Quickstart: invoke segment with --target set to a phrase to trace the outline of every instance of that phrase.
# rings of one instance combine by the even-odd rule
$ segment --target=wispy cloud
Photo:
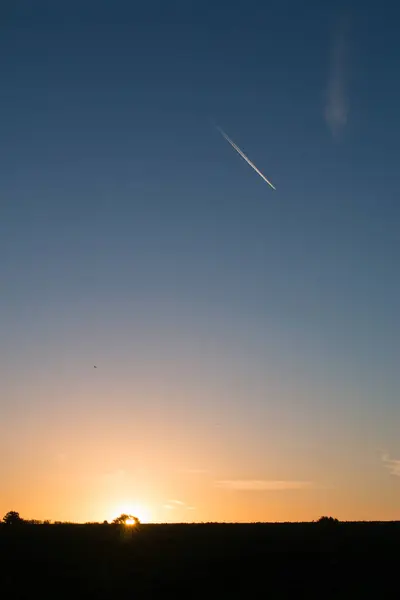
[[[164,508],[168,510],[180,509],[187,510],[195,510],[195,508],[196,507],[187,505],[186,503],[180,500],[168,500],[168,502],[162,506]]]
[[[349,111],[349,101],[346,87],[347,65],[347,21],[343,20],[340,24],[335,36],[332,50],[330,70],[326,96],[325,113],[325,118],[333,136],[337,138],[347,123]]]
[[[262,480],[226,480],[222,481],[217,481],[216,486],[227,490],[246,491],[278,491],[302,489],[310,487],[312,484],[309,482],[300,481]]]
[[[126,476],[126,472],[122,469],[120,469],[110,472],[106,472],[100,475],[101,479],[108,482],[115,482],[124,480]]]
[[[391,459],[389,455],[387,454],[383,454],[382,456],[382,460],[385,466],[389,471],[392,475],[400,477],[400,459]]]
[[[206,474],[210,472],[210,470],[209,469],[197,468],[189,468],[185,469],[180,469],[180,473],[181,472],[189,474]]]

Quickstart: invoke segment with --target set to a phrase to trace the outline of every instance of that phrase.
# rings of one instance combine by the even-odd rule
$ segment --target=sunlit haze
[[[146,522],[255,521],[307,521],[328,514],[342,520],[400,519],[399,355],[400,325],[400,235],[398,143],[400,90],[398,28],[400,8],[395,2],[380,12],[372,2],[350,3],[347,13],[335,2],[236,2],[52,2],[11,2],[1,19],[0,252],[0,516],[13,509],[26,518],[84,522],[112,520],[124,512]],[[216,129],[220,126],[277,188],[273,191]]]

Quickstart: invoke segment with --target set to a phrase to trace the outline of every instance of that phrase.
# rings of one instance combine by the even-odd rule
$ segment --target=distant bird
[[[242,151],[228,136],[219,126],[217,128],[221,134],[228,142],[237,152],[255,171],[272,189],[276,190],[275,186],[268,180],[265,176],[254,164]]]
[[[97,367],[98,366],[94,365],[94,368],[97,369]]]

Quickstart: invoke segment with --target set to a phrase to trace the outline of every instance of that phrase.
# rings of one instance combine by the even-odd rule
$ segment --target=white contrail
[[[275,190],[277,189],[275,187],[263,174],[252,162],[228,136],[219,126],[218,129],[223,136],[239,154],[256,172],[259,176]]]

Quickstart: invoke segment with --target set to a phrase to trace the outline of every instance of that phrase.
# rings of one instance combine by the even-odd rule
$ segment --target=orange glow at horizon
[[[92,487],[89,483],[79,489],[73,485],[68,489],[49,485],[35,496],[26,494],[20,487],[19,493],[1,495],[0,518],[9,510],[18,510],[23,518],[31,518],[78,522],[111,522],[123,513],[137,517],[141,523],[206,522],[311,521],[325,515],[331,515],[342,520],[396,520],[398,515],[389,495],[383,496],[377,486],[360,492],[349,482],[347,486],[334,488],[308,486],[303,489],[271,490],[265,491],[255,490],[231,489],[216,486],[211,476],[189,474],[169,484],[166,480],[160,487],[154,480],[153,490],[140,494],[140,501],[118,501],[119,491],[107,490],[100,491],[96,484]],[[132,489],[136,485],[133,478]],[[131,496],[135,497],[133,490]]]
[[[378,455],[374,462],[365,459],[365,433],[354,428],[351,420],[340,425],[342,446],[337,447],[335,414],[327,426],[322,415],[322,427],[311,427],[308,418],[293,412],[290,401],[306,402],[308,391],[286,383],[282,391],[270,373],[270,393],[279,409],[264,403],[254,409],[250,419],[246,405],[239,409],[236,394],[212,373],[207,381],[193,375],[186,377],[183,368],[178,383],[149,379],[144,380],[110,376],[109,380],[92,381],[92,371],[80,381],[56,381],[46,375],[44,383],[29,386],[29,393],[33,403],[41,408],[10,418],[8,428],[3,427],[0,443],[4,448],[0,465],[0,481],[5,482],[0,499],[0,518],[10,510],[16,510],[26,519],[81,522],[110,522],[124,513],[138,517],[141,522],[191,522],[312,521],[323,515],[331,515],[341,520],[397,520],[399,515],[394,487],[398,481]],[[244,387],[246,395],[264,393],[264,383],[255,380]],[[140,408],[130,417],[125,407],[137,400]],[[57,393],[57,403],[40,404],[45,393],[51,398]],[[113,410],[109,398],[123,407],[120,412]],[[354,479],[354,464],[360,465],[359,476]],[[204,396],[210,399],[206,406],[201,402]],[[230,410],[233,397],[236,411]]]

